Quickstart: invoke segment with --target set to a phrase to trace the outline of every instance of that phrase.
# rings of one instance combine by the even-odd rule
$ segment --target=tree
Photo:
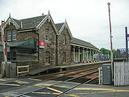
[[[100,49],[101,54],[102,54],[108,57],[109,59],[110,57],[110,50],[103,48]]]

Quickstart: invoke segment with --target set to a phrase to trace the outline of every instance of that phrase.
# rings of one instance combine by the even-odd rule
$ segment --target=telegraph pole
[[[129,35],[128,34],[128,30],[126,26],[125,28],[125,32],[126,44],[126,59],[128,62],[128,39]]]
[[[113,51],[112,40],[113,36],[112,35],[112,31],[111,20],[110,7],[110,2],[108,2],[107,4],[108,6],[108,10],[109,20],[109,24],[110,38],[110,43],[111,57],[111,64],[112,78],[112,83],[114,79],[114,66],[113,55]]]

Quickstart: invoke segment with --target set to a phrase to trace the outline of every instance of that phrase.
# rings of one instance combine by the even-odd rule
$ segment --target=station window
[[[12,32],[7,32],[7,41],[15,41],[16,39],[16,32],[14,31]]]
[[[63,44],[66,44],[67,43],[67,39],[65,35],[63,37]]]
[[[16,32],[13,32],[12,36],[12,40],[16,40]]]
[[[8,32],[7,35],[7,41],[11,41],[11,32]]]
[[[45,35],[45,40],[48,41],[49,39],[48,35]]]

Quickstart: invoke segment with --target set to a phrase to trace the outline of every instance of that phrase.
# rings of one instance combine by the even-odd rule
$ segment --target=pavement
[[[12,78],[10,79],[0,79],[0,97],[57,97],[57,95],[62,94],[58,97],[129,97],[129,86],[117,87],[110,86],[106,85],[102,85],[88,84],[81,84],[73,82],[65,82],[52,80],[46,81],[42,81],[37,79],[25,78],[20,78],[22,79],[16,78]],[[72,88],[74,89],[71,89]],[[66,93],[63,93],[64,92]]]

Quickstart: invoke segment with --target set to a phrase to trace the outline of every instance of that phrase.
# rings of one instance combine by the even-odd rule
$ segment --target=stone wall
[[[38,39],[38,35],[33,32],[35,31],[30,31],[28,32],[18,32],[16,37],[17,41],[21,41],[29,39],[34,38]]]
[[[68,28],[64,28],[63,32],[61,32],[61,34],[59,36],[59,41],[58,39],[59,47],[59,63],[60,65],[65,64],[71,64],[71,58],[72,60],[71,56],[72,58],[71,53],[71,45],[70,47],[71,38],[67,29]]]
[[[44,65],[57,65],[54,63],[56,63],[55,59],[56,61],[56,33],[52,25],[49,21],[46,21],[44,25],[42,26],[38,32],[39,34],[39,40],[41,40],[45,41],[45,48],[41,48],[39,54],[40,63]]]

